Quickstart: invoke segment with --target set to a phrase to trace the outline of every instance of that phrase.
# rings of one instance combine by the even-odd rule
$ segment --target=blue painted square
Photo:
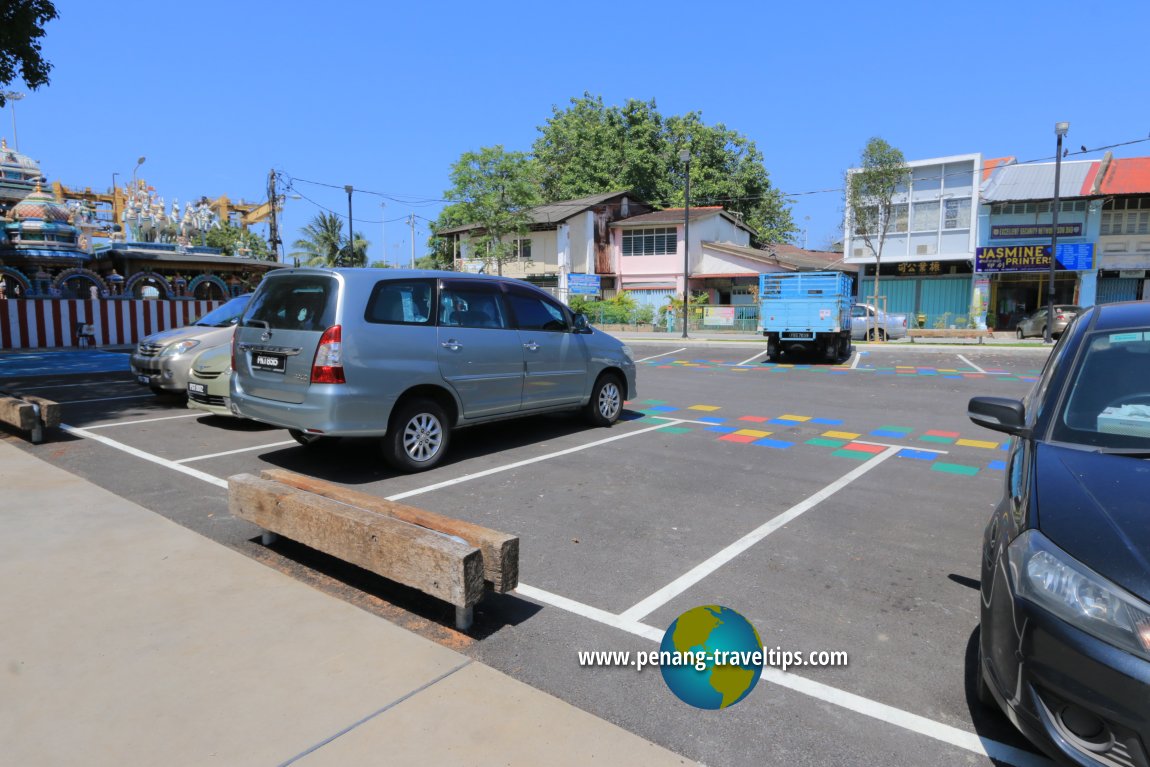
[[[896,373],[892,370],[876,370],[876,375],[893,375]]]
[[[889,438],[906,438],[909,432],[905,432],[880,429],[871,432],[870,435],[873,436]]]
[[[789,420],[777,419],[773,419],[766,422],[766,423],[774,425],[785,426],[789,426],[791,427],[801,425],[802,422],[795,421]]]
[[[927,461],[932,461],[936,459],[938,454],[933,452],[910,449],[904,449],[895,455],[898,457]]]
[[[1006,468],[1006,463],[1003,461],[996,460],[990,462],[988,466],[989,469],[994,470],[1004,471]]]
[[[705,431],[720,433],[733,433],[739,429],[732,427],[720,426],[716,425],[714,426],[710,426],[705,429]]]
[[[792,446],[792,443],[766,438],[753,441],[751,444],[778,449],[786,449]]]
[[[957,375],[951,375],[947,374],[949,375],[944,375],[943,378],[950,379],[954,379],[961,380],[963,376]]]
[[[1008,441],[999,446],[999,450],[1004,451],[1008,451],[1010,448],[1010,441]]]
[[[828,370],[827,372],[831,374],[840,375],[848,375],[850,371],[841,369],[834,370]]]
[[[651,407],[644,408],[645,412],[649,413],[672,412],[679,409],[671,406],[655,406]]]
[[[699,417],[701,418],[692,419],[703,423],[714,424],[723,424],[726,420],[725,418],[707,417]]]
[[[840,419],[813,418],[806,423],[825,425],[840,425],[844,422]]]

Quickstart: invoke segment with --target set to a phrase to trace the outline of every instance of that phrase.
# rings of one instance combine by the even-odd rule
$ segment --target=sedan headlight
[[[188,339],[168,346],[161,352],[161,356],[173,356],[183,354],[200,344],[200,340]]]
[[[1018,594],[1051,612],[1076,627],[1100,639],[1143,658],[1150,659],[1150,605],[1090,569],[1060,549],[1038,531],[1029,530],[1014,540],[1007,549],[1011,572]]]

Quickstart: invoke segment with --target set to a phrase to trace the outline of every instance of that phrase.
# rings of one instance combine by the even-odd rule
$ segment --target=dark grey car
[[[501,419],[562,410],[582,409],[591,422],[608,427],[619,418],[624,400],[636,396],[634,363],[629,347],[588,325],[585,319],[540,289],[521,281],[473,274],[411,270],[351,269],[294,269],[278,271],[264,278],[237,330],[234,342],[231,408],[237,415],[289,429],[294,439],[308,446],[330,436],[383,437],[384,458],[401,471],[423,471],[436,465],[446,452],[452,428]]]
[[[1063,333],[1070,322],[1082,311],[1081,307],[1073,305],[1054,305],[1054,319],[1052,323],[1047,320],[1048,314],[1047,308],[1043,308],[1019,321],[1016,330],[1017,337],[1021,339],[1035,336],[1044,337],[1047,325],[1050,324],[1052,337],[1057,338]]]

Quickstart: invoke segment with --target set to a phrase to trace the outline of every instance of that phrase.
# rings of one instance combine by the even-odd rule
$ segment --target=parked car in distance
[[[1048,313],[1047,308],[1043,308],[1024,318],[1019,321],[1016,330],[1017,337],[1021,339],[1034,336],[1045,337]],[[1073,305],[1054,305],[1054,322],[1050,323],[1052,338],[1059,338],[1070,322],[1082,311],[1081,307]]]
[[[207,348],[229,343],[236,324],[251,299],[252,293],[232,299],[206,314],[193,324],[160,332],[144,338],[130,357],[130,367],[138,383],[149,388],[157,395],[173,394],[182,395],[186,392],[189,368],[195,356]]]
[[[860,304],[856,303],[851,306],[851,336],[853,340],[862,340],[868,337],[872,340],[895,340],[903,338],[907,335],[907,318],[905,314],[887,313],[869,304]]]
[[[531,414],[581,409],[592,423],[608,427],[618,420],[625,400],[636,396],[635,366],[630,349],[546,293],[523,281],[477,274],[391,269],[283,269],[266,276],[235,331],[230,409],[238,415],[287,429],[302,445],[312,445],[328,437],[380,437],[385,460],[400,471],[415,472],[432,468],[444,458],[454,428]]]
[[[1039,380],[1025,401],[988,397],[971,398],[967,412],[975,423],[1013,436],[1002,497],[986,527],[982,546],[979,656],[976,681],[978,696],[985,704],[1001,707],[1018,728],[1052,757],[1068,765],[1148,764],[1150,735],[1150,302],[1097,305],[1078,315],[1053,350]]]
[[[188,407],[223,416],[232,416],[229,393],[231,372],[231,343],[208,348],[195,356],[190,367],[187,384]]]

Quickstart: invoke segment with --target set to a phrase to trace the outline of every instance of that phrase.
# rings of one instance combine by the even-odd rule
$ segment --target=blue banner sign
[[[980,247],[976,249],[976,258],[975,271],[980,273],[993,272],[1020,272],[1050,270],[1050,245],[1028,245],[1026,246],[1000,246]],[[1059,243],[1055,269],[1075,271],[1093,270],[1093,243]]]
[[[568,275],[567,280],[568,292],[573,295],[599,295],[601,290],[601,280],[599,275],[591,274],[572,273]]]

